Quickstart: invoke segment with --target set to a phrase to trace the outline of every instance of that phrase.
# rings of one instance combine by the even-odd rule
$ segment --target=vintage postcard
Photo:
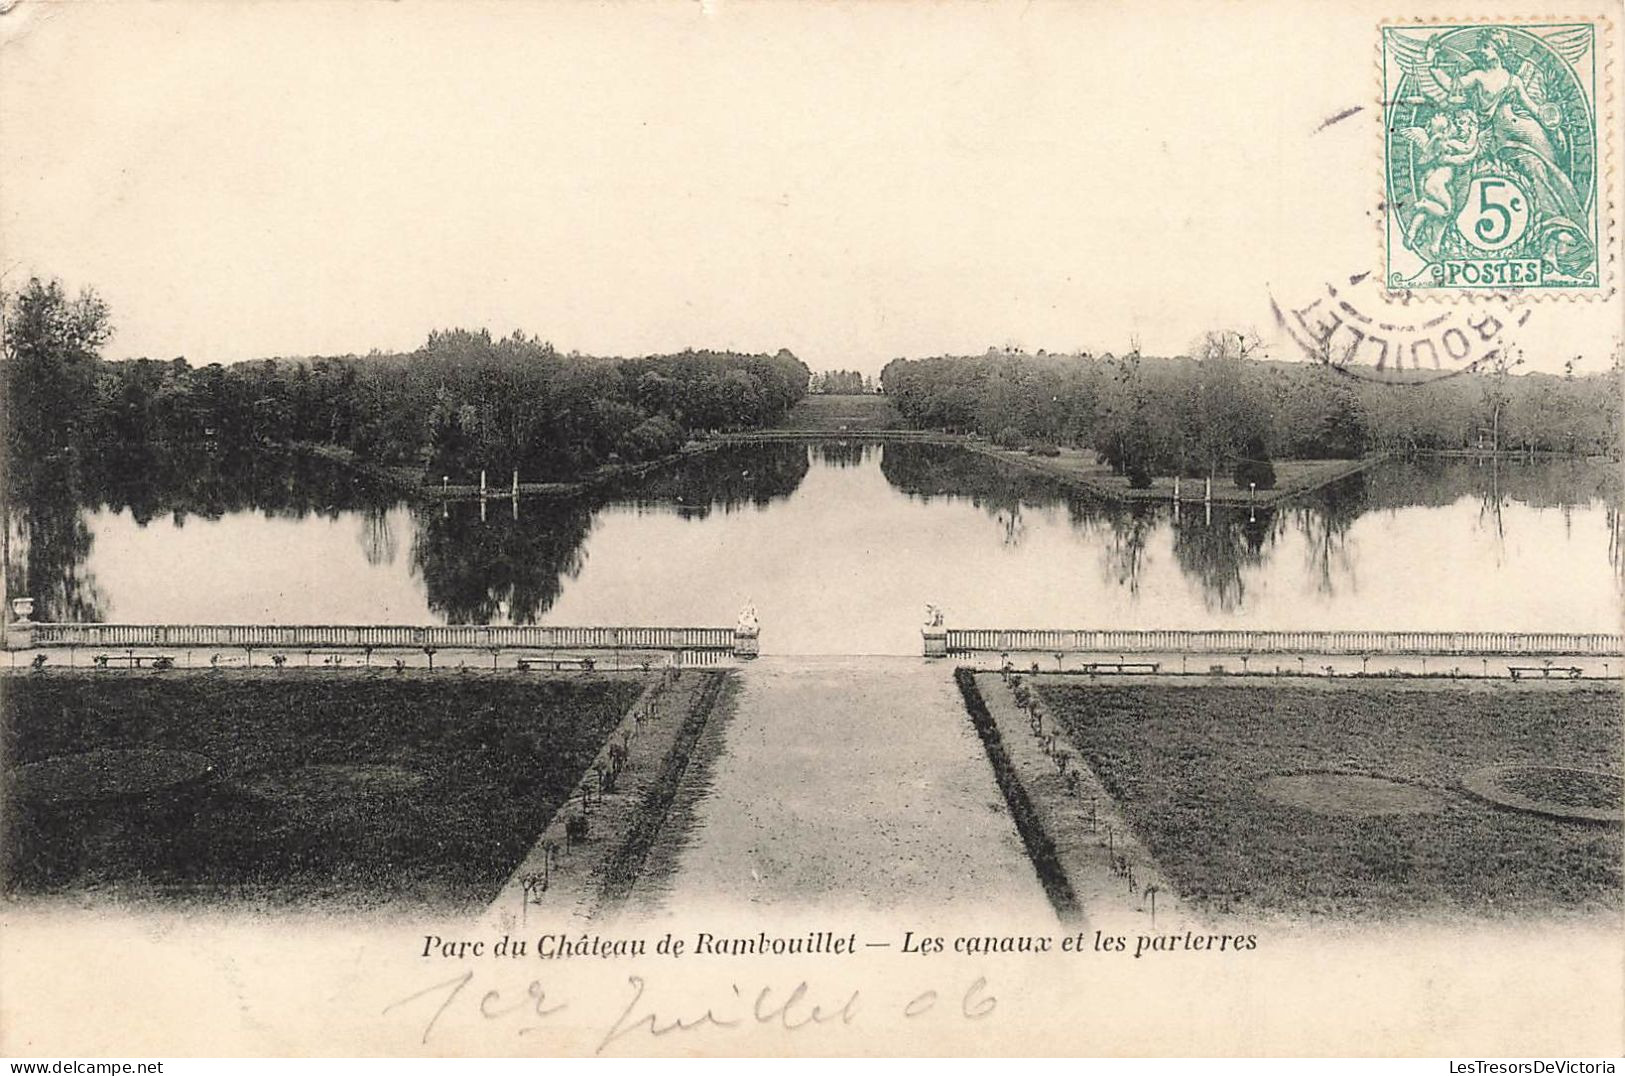
[[[19,0],[0,9],[0,265],[4,653],[0,665],[0,1052],[8,1057],[913,1055],[1618,1057],[1625,1045],[1621,400],[1619,4],[940,2],[77,3]]]

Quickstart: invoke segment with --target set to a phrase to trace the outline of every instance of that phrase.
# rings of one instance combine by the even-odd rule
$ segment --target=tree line
[[[874,392],[876,386],[873,378],[854,370],[829,370],[813,374],[809,384],[809,392],[816,394],[843,394],[848,395]]]
[[[786,349],[772,355],[704,351],[621,359],[561,353],[545,341],[520,333],[497,339],[484,329],[432,332],[423,346],[409,353],[265,360],[193,367],[185,359],[105,361],[98,356],[111,331],[107,306],[90,290],[70,297],[59,282],[35,281],[3,298],[7,447],[14,464],[65,453],[86,457],[119,449],[203,444],[226,453],[256,453],[276,444],[311,443],[348,450],[367,460],[462,478],[484,468],[502,475],[516,468],[529,480],[568,479],[605,462],[646,460],[671,453],[697,432],[761,428],[782,416],[807,391],[809,369]]]
[[[1259,357],[1259,341],[1246,333],[1210,333],[1182,357],[1039,355],[994,350],[982,355],[891,361],[880,374],[884,391],[911,426],[983,435],[1001,444],[1049,454],[1062,445],[1088,450],[1139,487],[1159,475],[1210,477],[1228,473],[1241,487],[1272,459],[1354,458],[1374,452],[1414,453],[1480,447],[1507,450],[1621,457],[1619,370],[1579,375],[1571,361],[1564,375],[1516,374],[1510,362],[1489,370],[1442,377],[1372,380],[1324,363],[1270,361]]]

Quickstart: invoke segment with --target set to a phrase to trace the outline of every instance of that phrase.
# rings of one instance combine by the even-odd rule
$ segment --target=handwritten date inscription
[[[839,1027],[854,1024],[862,1011],[860,991],[839,989],[818,994],[803,980],[786,989],[774,986],[746,989],[733,983],[712,1002],[689,999],[678,1008],[667,1009],[649,1000],[647,980],[636,974],[628,976],[620,997],[604,1008],[603,1030],[593,1053],[600,1054],[635,1035],[657,1039],[705,1030],[724,1031],[751,1028],[772,1028],[792,1033],[819,1026]],[[414,992],[384,1007],[383,1013],[417,1011],[424,1017],[420,1041],[425,1045],[447,1014],[524,1036],[543,1028],[549,1019],[569,1009],[569,1002],[550,995],[539,980],[532,980],[520,989],[497,987],[473,988],[477,973],[472,968]],[[949,991],[944,998],[935,988],[919,991],[895,1015],[912,1020],[940,1008],[957,1009],[958,1018],[975,1021],[989,1016],[998,1007],[985,979],[979,977],[962,992]]]

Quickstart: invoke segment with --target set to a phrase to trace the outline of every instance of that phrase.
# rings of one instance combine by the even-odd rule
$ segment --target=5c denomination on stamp
[[[1392,25],[1382,27],[1386,201],[1385,284],[1390,291],[1467,291],[1596,293],[1602,286],[1598,253],[1604,242],[1599,210],[1598,27],[1585,21],[1544,24]]]

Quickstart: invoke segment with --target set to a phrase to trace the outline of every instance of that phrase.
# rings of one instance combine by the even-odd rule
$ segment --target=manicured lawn
[[[1098,460],[1093,449],[1062,448],[1055,457],[1030,456],[1019,450],[994,450],[1117,493],[1130,493],[1131,487],[1127,477],[1113,472],[1109,465]],[[1277,484],[1273,491],[1258,491],[1261,497],[1317,486],[1357,466],[1357,462],[1348,460],[1308,460],[1283,459],[1273,461]],[[1222,472],[1214,479],[1213,490],[1215,497],[1235,497],[1249,495],[1246,489],[1237,489],[1230,472]],[[1198,500],[1202,497],[1203,479],[1186,477],[1182,482],[1181,497],[1186,500]],[[1160,476],[1153,479],[1148,490],[1171,498],[1175,483],[1174,477]]]
[[[464,906],[491,898],[562,802],[643,686],[636,677],[534,678],[289,672],[258,674],[133,676],[86,673],[12,677],[4,682],[6,783],[5,892],[11,896],[89,892],[122,898],[238,900],[271,904],[331,902],[347,905]],[[156,748],[202,754],[213,763],[212,775],[162,792],[56,799],[41,793],[39,780],[16,782],[20,766],[87,752]],[[73,784],[76,767],[57,763],[51,770]]]
[[[1310,687],[1203,685],[1093,686],[1053,675],[1038,678],[1042,694],[1175,885],[1194,906],[1219,911],[1348,917],[1453,914],[1495,915],[1619,909],[1622,900],[1621,834],[1617,826],[1567,822],[1495,808],[1461,792],[1460,779],[1477,768],[1502,762],[1619,771],[1620,691],[1596,686],[1553,691],[1451,687],[1422,690],[1367,684]],[[1429,813],[1329,814],[1264,796],[1260,783],[1273,776],[1328,770],[1406,781],[1397,791],[1435,806]]]

